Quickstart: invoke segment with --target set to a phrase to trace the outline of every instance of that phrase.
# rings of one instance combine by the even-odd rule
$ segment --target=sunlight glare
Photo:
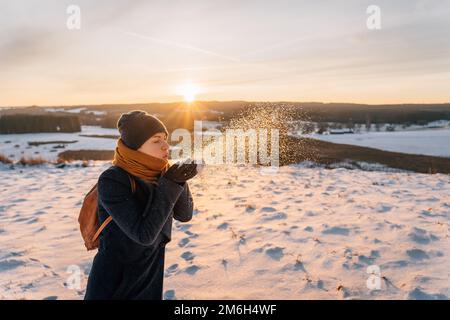
[[[195,101],[195,97],[199,92],[199,90],[197,86],[191,83],[187,83],[183,85],[182,85],[179,90],[179,94],[183,96],[185,101],[185,102],[190,103],[194,101]]]

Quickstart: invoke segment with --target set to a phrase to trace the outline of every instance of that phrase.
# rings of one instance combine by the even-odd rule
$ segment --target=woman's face
[[[146,141],[138,150],[139,151],[152,156],[155,157],[159,158],[168,159],[169,153],[169,145],[167,142],[167,135],[163,132],[159,133],[156,133]]]

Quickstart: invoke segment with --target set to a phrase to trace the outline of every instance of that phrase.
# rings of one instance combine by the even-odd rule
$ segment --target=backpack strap
[[[109,215],[101,225],[97,231],[94,235],[93,240],[91,241],[95,241],[99,236],[102,231],[112,219],[111,215],[110,217]]]
[[[111,222],[112,218],[112,217],[110,214],[101,225],[95,234],[92,241],[95,241],[98,237],[104,228]],[[134,194],[136,190],[136,183],[134,179],[127,173],[129,180],[130,180],[131,188],[132,193]]]

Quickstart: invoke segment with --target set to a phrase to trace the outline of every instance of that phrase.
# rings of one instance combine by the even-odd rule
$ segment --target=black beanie
[[[128,113],[122,114],[117,123],[117,127],[120,133],[120,136],[125,145],[132,149],[137,150],[151,137],[157,133],[163,132],[168,135],[167,127],[157,118],[141,110],[136,110]]]

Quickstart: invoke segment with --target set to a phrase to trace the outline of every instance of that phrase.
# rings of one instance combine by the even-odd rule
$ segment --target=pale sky
[[[101,104],[108,103],[172,102],[184,100],[179,88],[187,85],[195,88],[197,100],[302,101],[376,103],[423,103],[450,102],[450,0],[370,0],[325,1],[281,0],[167,0],[131,1],[0,0],[0,106]],[[65,11],[71,3],[81,8],[81,30],[70,30],[65,26],[69,15]],[[374,4],[381,8],[381,30],[369,30],[366,25],[368,6]]]

